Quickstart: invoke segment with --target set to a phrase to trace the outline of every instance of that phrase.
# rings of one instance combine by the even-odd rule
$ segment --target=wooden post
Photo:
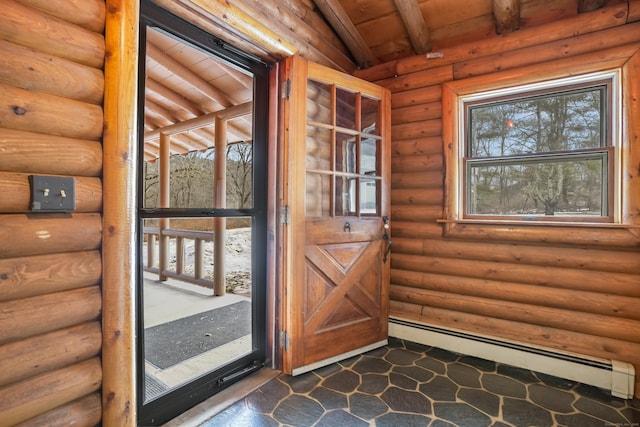
[[[227,124],[226,120],[216,117],[215,124],[215,170],[214,195],[216,208],[226,208],[226,152]],[[221,296],[225,294],[225,260],[226,222],[225,218],[218,217],[214,219],[214,295]]]
[[[170,155],[171,135],[160,134],[160,138],[159,181],[159,199],[158,208],[166,208],[170,207]],[[166,282],[167,278],[164,272],[168,267],[169,263],[169,236],[164,235],[164,231],[170,227],[170,218],[161,218],[159,222],[159,280]]]
[[[103,413],[102,426],[134,427],[137,423],[135,336],[136,257],[134,244],[136,223],[135,205],[137,144],[136,131],[137,75],[138,57],[139,0],[126,1],[106,0],[106,49],[109,53],[105,62],[105,85],[103,151],[104,155],[103,200],[103,278],[102,282],[103,302],[103,335],[102,364],[103,373],[102,396]]]

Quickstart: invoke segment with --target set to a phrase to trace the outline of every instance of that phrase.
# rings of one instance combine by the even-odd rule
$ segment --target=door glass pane
[[[336,90],[336,125],[348,129],[357,130],[356,113],[356,93],[347,91],[338,87]]]
[[[361,131],[365,133],[376,135],[381,135],[378,121],[379,113],[379,100],[362,95],[361,100]]]
[[[331,100],[332,86],[312,80],[308,80],[307,85],[307,100],[306,104],[307,118],[307,122],[314,122],[326,124],[332,124],[333,113],[332,112],[332,104]]]
[[[226,149],[226,195],[225,206],[215,206],[219,208],[231,208],[240,209],[253,207],[252,199],[253,159],[253,143],[244,142],[235,144],[228,145]]]
[[[335,211],[335,216],[352,216],[356,215],[357,192],[357,188],[356,184],[357,178],[351,177],[336,176]]]
[[[314,173],[306,173],[305,211],[307,216],[331,216],[331,175]]]
[[[331,170],[331,150],[332,130],[323,128],[308,126],[307,128],[306,151],[306,165],[307,169],[316,170]]]
[[[378,139],[368,138],[362,140],[360,152],[360,172],[362,175],[373,176],[379,176],[380,172],[377,170],[378,160]]]
[[[356,150],[357,146],[356,141],[356,137],[352,135],[349,135],[338,132],[336,134],[336,171],[340,172],[355,173],[357,172],[357,154]]]
[[[144,401],[147,402],[181,385],[252,352],[253,339],[251,302],[252,298],[252,234],[251,219],[247,218],[161,218],[145,219],[142,245],[144,322]],[[215,280],[222,280],[226,291],[226,295],[213,298]],[[225,248],[219,257],[215,247]]]
[[[378,180],[362,178],[360,182],[360,213],[363,215],[378,215],[378,206],[377,202],[378,196]]]

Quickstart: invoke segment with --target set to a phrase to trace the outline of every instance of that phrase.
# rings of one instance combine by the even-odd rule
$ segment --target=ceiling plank
[[[376,58],[367,44],[338,0],[314,0],[315,4],[333,28],[355,59],[360,68],[367,68],[378,63]]]
[[[520,0],[493,0],[493,13],[495,21],[497,34],[508,34],[520,28]]]
[[[605,2],[605,0],[579,0],[578,5],[578,11],[579,13],[590,12],[603,7]]]
[[[416,54],[424,54],[432,50],[432,44],[429,31],[423,16],[417,0],[394,0],[394,2],[407,31],[413,48]]]
[[[147,77],[145,85],[146,89],[166,99],[177,106],[190,113],[194,116],[199,116],[205,112],[195,103],[174,91],[168,88],[152,78]]]

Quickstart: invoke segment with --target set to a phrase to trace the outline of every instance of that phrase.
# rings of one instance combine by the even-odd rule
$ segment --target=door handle
[[[384,224],[383,227],[383,238],[387,243],[387,247],[384,253],[383,258],[383,262],[386,263],[389,254],[392,248],[392,242],[389,236],[388,231],[390,227],[389,223],[389,219],[387,216],[383,216],[382,219]]]
[[[346,232],[350,232],[351,230],[351,226],[349,222],[347,221],[346,221],[343,227],[343,231]]]

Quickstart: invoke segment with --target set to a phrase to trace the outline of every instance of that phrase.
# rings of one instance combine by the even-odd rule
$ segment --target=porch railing
[[[214,242],[214,232],[171,229],[164,229],[160,233],[160,228],[154,227],[143,227],[146,249],[146,258],[143,270],[159,275],[161,281],[169,277],[182,281],[195,284],[213,289],[215,281],[211,278],[206,278],[204,268],[205,257],[204,242]],[[175,239],[175,256],[176,260],[175,270],[169,269],[169,261],[171,254],[169,249],[163,254],[160,238]],[[188,259],[185,255],[185,241],[194,241],[194,256],[192,261],[193,267],[193,274],[188,274],[186,270]],[[165,248],[171,247],[168,241]]]

